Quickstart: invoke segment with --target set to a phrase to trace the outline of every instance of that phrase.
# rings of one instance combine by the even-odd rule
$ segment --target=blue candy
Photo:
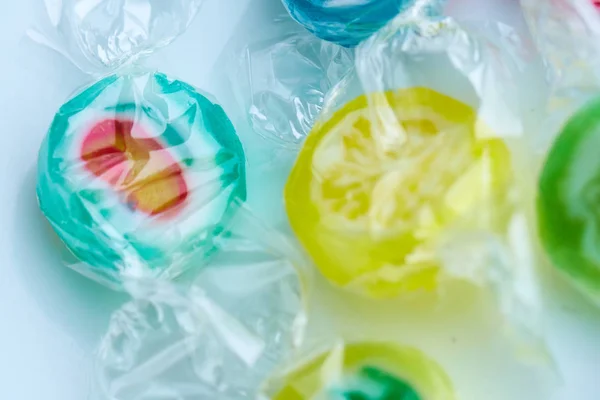
[[[376,31],[390,21],[400,12],[412,6],[416,0],[282,0],[293,18],[318,37],[325,40],[337,43],[346,47],[352,47],[371,36]]]

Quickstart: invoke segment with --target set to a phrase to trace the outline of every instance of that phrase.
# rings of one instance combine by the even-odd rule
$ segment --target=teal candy
[[[410,8],[415,4],[417,0],[283,0],[284,4],[294,19],[319,38],[339,44],[346,47],[352,47],[369,37],[379,29],[385,25],[398,14]],[[437,9],[443,0],[431,0],[428,6],[432,10]]]
[[[176,276],[192,266],[200,265],[216,248],[215,238],[223,234],[240,204],[246,200],[245,161],[244,151],[233,126],[222,108],[186,83],[170,79],[162,73],[135,72],[105,77],[79,93],[61,107],[54,119],[39,152],[37,194],[40,208],[56,232],[71,251],[85,266],[81,272],[99,280],[112,283],[119,280],[119,272],[134,265],[144,267],[156,275]],[[130,119],[152,133],[151,143],[160,143],[161,148],[150,152],[169,154],[166,159],[175,162],[159,172],[180,168],[177,182],[184,181],[185,192],[175,214],[163,218],[152,214],[145,214],[133,205],[116,189],[133,174],[134,182],[143,171],[156,169],[152,156],[145,163],[142,172],[133,172],[137,161],[126,160],[117,185],[91,173],[81,152],[83,137],[96,120]],[[133,129],[129,137],[137,140]],[[143,187],[143,181],[135,187]]]

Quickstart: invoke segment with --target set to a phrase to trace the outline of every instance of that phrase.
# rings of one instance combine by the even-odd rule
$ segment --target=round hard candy
[[[274,400],[305,400],[318,398],[324,400],[347,399],[376,400],[394,400],[405,399],[410,400],[445,399],[450,400],[454,399],[454,391],[449,378],[440,366],[416,349],[403,347],[390,343],[357,343],[335,349],[293,370],[283,378],[281,387],[275,390]]]
[[[104,78],[79,93],[61,107],[54,119],[39,153],[37,193],[41,209],[68,248],[89,267],[88,273],[105,276],[133,265],[144,266],[161,274],[176,275],[214,250],[214,238],[223,232],[228,221],[246,196],[244,151],[233,127],[222,108],[187,84],[158,73],[134,72]]]
[[[401,11],[413,5],[414,0],[291,0],[282,0],[293,18],[318,37],[325,40],[335,42],[343,46],[351,47],[366,39],[396,16]]]
[[[346,104],[329,119],[318,123],[308,137],[293,168],[285,189],[286,210],[293,230],[324,276],[337,285],[374,297],[392,297],[407,291],[437,289],[440,266],[437,249],[438,241],[449,226],[470,216],[478,206],[490,202],[499,207],[512,180],[510,153],[505,143],[484,125],[473,108],[455,99],[427,88],[417,87],[360,96]]]
[[[548,155],[540,177],[537,207],[540,237],[548,255],[555,266],[569,277],[583,292],[600,306],[600,159],[597,154],[597,150],[600,145],[600,97],[587,104],[570,118],[555,141]]]

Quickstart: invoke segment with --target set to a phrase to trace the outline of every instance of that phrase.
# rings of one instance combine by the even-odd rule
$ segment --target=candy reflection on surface
[[[413,348],[405,347],[392,343],[363,342],[363,343],[340,344],[329,351],[291,370],[277,376],[268,381],[265,390],[273,400],[302,400],[319,399],[326,400],[349,399],[379,400],[404,399],[418,400],[433,399],[451,400],[455,398],[453,389],[449,378],[440,366],[421,352]]]
[[[112,283],[118,280],[118,273],[129,267],[141,267],[157,275],[175,276],[187,268],[191,262],[198,262],[214,251],[214,241],[245,197],[245,156],[235,130],[221,107],[188,85],[159,73],[135,72],[131,74],[112,75],[97,82],[79,93],[65,104],[56,115],[40,151],[38,163],[38,197],[41,209],[65,244],[85,265],[80,268],[84,274]]]

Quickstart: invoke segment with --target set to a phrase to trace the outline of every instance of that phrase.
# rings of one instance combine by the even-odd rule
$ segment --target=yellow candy
[[[447,227],[474,210],[475,206],[502,196],[511,177],[510,157],[506,144],[479,120],[475,110],[457,100],[427,88],[418,87],[361,96],[348,103],[328,120],[318,124],[310,134],[297,160],[285,189],[286,208],[292,228],[323,274],[333,283],[375,297],[387,297],[418,289],[432,290],[436,288],[440,264],[436,254],[436,242]]]
[[[418,350],[399,346],[391,343],[359,343],[344,347],[340,346],[286,374],[281,380],[277,380],[275,395],[270,397],[274,400],[307,400],[318,399],[322,400],[347,399],[381,400],[401,399],[422,400],[451,400],[455,398],[450,380],[441,367]]]

